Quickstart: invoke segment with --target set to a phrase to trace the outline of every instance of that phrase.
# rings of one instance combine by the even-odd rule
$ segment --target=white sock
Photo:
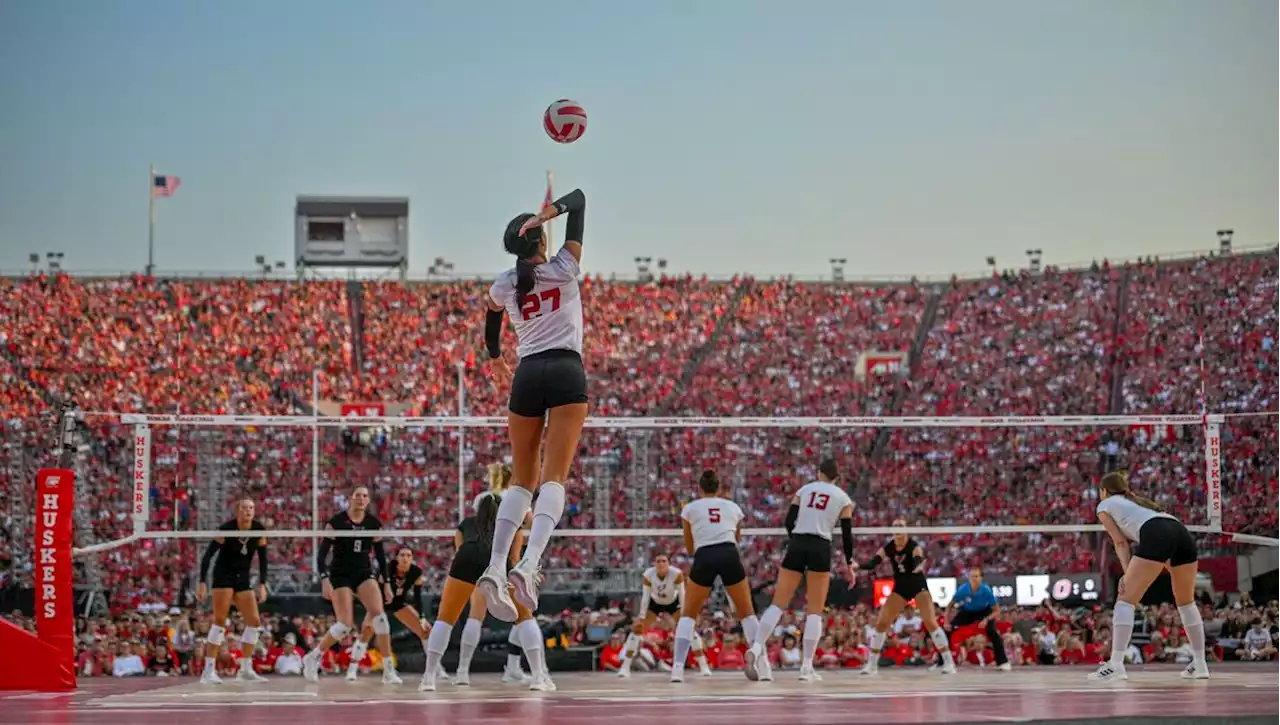
[[[748,639],[753,645],[757,645],[766,646],[769,638],[772,634],[777,626],[783,613],[781,609],[775,605],[771,604],[765,611],[758,621],[758,630],[756,636]]]
[[[687,617],[682,617],[678,622],[675,632],[675,642],[673,664],[673,669],[683,670],[690,650],[694,628],[694,619]]]
[[[479,620],[468,618],[461,636],[460,645],[460,656],[457,671],[461,673],[468,673],[473,656],[481,637],[482,625]]]
[[[954,659],[950,650],[948,637],[941,627],[937,627],[930,635],[932,642],[943,660],[944,664],[950,665],[954,665]]]
[[[531,492],[514,484],[502,495],[495,524],[490,564],[491,567],[505,573],[510,550],[516,534],[530,508],[533,496]]]
[[[1123,666],[1124,660],[1124,655],[1128,648],[1134,627],[1135,613],[1135,606],[1125,601],[1117,601],[1114,608],[1112,628],[1113,638],[1112,643],[1111,664]]]
[[[426,657],[424,672],[434,677],[438,671],[442,657],[448,646],[452,631],[453,625],[437,620],[434,624],[429,636],[425,647]]]
[[[530,664],[531,673],[534,677],[547,675],[541,630],[535,619],[530,619],[515,625],[524,653]],[[508,655],[508,667],[514,670],[519,668],[519,656]],[[515,660],[513,668],[511,661],[513,656]]]
[[[634,632],[629,634],[624,644],[623,657],[620,666],[621,670],[629,669],[632,659],[638,654],[640,646],[640,639]]]
[[[1193,603],[1179,606],[1178,611],[1189,642],[1193,650],[1194,663],[1202,665],[1206,663],[1205,648],[1205,632],[1202,617],[1196,605]]]
[[[872,662],[878,664],[879,655],[882,650],[886,637],[886,633],[877,631],[872,636],[869,645]]]
[[[565,504],[565,490],[561,484],[554,482],[545,482],[539,488],[537,501],[533,508],[534,515],[524,559],[536,564],[540,561],[551,536],[561,519]]]
[[[812,668],[817,646],[822,637],[824,622],[821,615],[811,614],[806,617],[805,626],[803,632],[803,663],[805,667]]]
[[[507,655],[506,670],[513,672],[521,671],[521,656],[518,654],[509,654]]]
[[[368,643],[358,640],[352,647],[348,672],[356,671],[363,659],[368,649]]]
[[[752,614],[744,618],[741,623],[745,637],[747,641],[754,641],[758,634],[760,621],[756,615]]]

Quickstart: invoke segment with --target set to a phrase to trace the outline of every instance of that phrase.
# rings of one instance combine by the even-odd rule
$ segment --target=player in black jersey
[[[393,615],[408,629],[420,638],[424,651],[430,628],[422,618],[422,587],[424,583],[424,572],[415,564],[413,550],[406,546],[402,546],[396,551],[395,562],[390,569],[388,580],[391,595],[385,606],[385,611]],[[347,682],[354,682],[358,680],[359,666],[375,633],[373,615],[366,613],[359,638],[353,646],[346,677]]]
[[[891,540],[878,550],[874,558],[857,568],[863,571],[872,571],[883,561],[888,561],[894,578],[893,593],[882,604],[870,645],[870,655],[861,673],[865,675],[877,674],[880,654],[889,628],[907,603],[914,599],[926,630],[944,662],[942,673],[954,674],[956,670],[946,634],[939,626],[927,582],[924,549],[906,534],[895,534]],[[895,527],[906,527],[906,520],[898,519],[891,524]]]
[[[469,686],[469,668],[474,653],[478,646],[487,612],[486,596],[477,587],[470,597],[467,620],[460,639],[460,653],[457,671],[454,676],[454,685]],[[502,676],[502,683],[530,684],[531,678],[522,670],[521,661],[522,648],[519,639],[519,629],[513,626],[509,632],[507,661]],[[509,465],[494,462],[488,466],[488,489],[477,496],[472,505],[473,512],[477,511],[484,497],[503,495],[510,488],[513,471]],[[522,529],[528,529],[532,522],[532,511],[526,514]]]
[[[218,528],[228,534],[211,541],[201,561],[196,596],[198,602],[203,602],[208,592],[206,584],[210,566],[215,561],[212,589],[213,599],[213,624],[210,628],[204,652],[205,662],[201,682],[205,684],[222,684],[215,667],[219,650],[225,639],[225,628],[233,603],[246,624],[241,638],[242,648],[236,680],[240,682],[257,682],[265,680],[252,669],[252,657],[258,641],[261,623],[258,604],[266,600],[268,570],[266,539],[252,533],[266,530],[255,518],[255,503],[246,498],[236,502],[236,517]],[[259,566],[259,583],[255,590],[251,583],[251,563],[256,555]]]
[[[320,659],[323,653],[350,632],[354,623],[354,601],[358,597],[370,618],[378,646],[383,655],[383,684],[401,684],[396,672],[390,644],[390,625],[384,609],[384,601],[392,599],[390,585],[387,581],[386,560],[381,538],[371,533],[366,536],[322,538],[317,558],[323,597],[332,602],[337,621],[313,650],[303,658],[304,677],[317,682]],[[326,524],[325,530],[374,532],[382,528],[380,521],[367,511],[370,497],[367,487],[360,486],[354,489],[349,498],[347,510],[334,515]],[[327,558],[332,548],[333,557],[331,565]]]
[[[475,515],[464,519],[459,525],[454,537],[456,550],[442,593],[436,619],[428,636],[426,665],[419,691],[435,691],[439,664],[448,645],[453,628],[490,561],[494,538],[493,534],[501,500],[500,496],[493,495],[478,499]],[[528,609],[516,601],[517,614],[515,627],[532,671],[531,691],[554,691],[555,687],[546,669],[542,632]],[[524,536],[522,530],[517,529],[507,559],[513,562],[519,558]]]

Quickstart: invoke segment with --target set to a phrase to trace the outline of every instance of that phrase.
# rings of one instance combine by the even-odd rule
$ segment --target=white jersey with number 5
[[[814,481],[802,487],[797,494],[799,501],[799,512],[793,533],[815,535],[830,541],[842,510],[847,506],[852,504],[850,497],[839,487],[830,482]]]
[[[536,266],[537,281],[533,291],[522,297],[516,293],[517,270],[513,268],[501,273],[488,291],[492,300],[506,310],[512,321],[517,340],[517,355],[522,359],[544,351],[561,349],[574,351],[581,354],[583,345],[583,312],[578,277],[580,269],[577,259],[563,246],[558,253],[547,262]]]
[[[695,550],[707,546],[724,543],[736,543],[736,533],[738,526],[744,519],[745,515],[737,504],[730,500],[718,497],[698,498],[685,506],[680,517],[690,523]]]

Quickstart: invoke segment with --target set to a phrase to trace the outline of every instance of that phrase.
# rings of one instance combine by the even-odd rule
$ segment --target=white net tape
[[[769,418],[651,417],[647,418],[599,417],[586,420],[586,429],[641,430],[792,429],[835,430],[846,429],[946,429],[987,428],[1176,427],[1198,429],[1203,437],[1203,463],[1204,497],[1207,525],[1190,525],[1193,532],[1222,533],[1222,456],[1221,427],[1228,418],[1267,416],[1276,417],[1275,413],[1251,414],[1086,416],[890,417],[789,417]],[[459,507],[463,506],[462,486],[464,457],[462,450],[466,429],[504,429],[508,421],[501,417],[363,417],[127,414],[82,412],[75,415],[89,422],[133,425],[133,535],[78,548],[76,554],[90,554],[114,549],[136,541],[163,539],[207,539],[218,535],[214,530],[150,530],[146,500],[151,482],[154,428],[206,430],[213,428],[244,430],[269,429],[313,437],[313,453],[310,492],[314,503],[320,491],[319,444],[322,431],[329,429],[451,429],[457,431]],[[905,528],[877,526],[855,526],[858,535],[879,536],[900,532],[922,535],[1073,534],[1103,530],[1094,523],[1071,524],[910,526]],[[682,532],[675,528],[563,528],[555,533],[560,537],[596,538],[621,537],[676,537]],[[319,532],[317,507],[310,518],[311,530],[279,526],[263,534],[268,538],[312,538],[318,536],[358,536],[358,532]],[[384,538],[452,538],[454,528],[388,528]],[[1280,543],[1273,537],[1235,534],[1234,541],[1274,546]],[[782,536],[781,528],[751,528],[743,532],[749,536]]]

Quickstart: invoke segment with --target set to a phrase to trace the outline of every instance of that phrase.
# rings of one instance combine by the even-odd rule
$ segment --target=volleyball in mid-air
[[[560,99],[549,105],[544,114],[544,128],[547,134],[553,141],[564,144],[571,143],[579,139],[585,132],[587,124],[587,116],[585,111],[577,102],[566,99]]]

